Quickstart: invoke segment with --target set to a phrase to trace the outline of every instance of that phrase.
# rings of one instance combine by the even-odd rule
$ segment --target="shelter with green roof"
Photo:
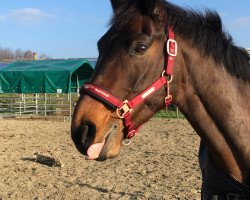
[[[74,59],[70,60],[43,60],[25,61],[15,62],[11,64],[4,68],[0,69],[0,93],[68,93],[75,92],[84,82],[88,81],[91,76],[93,72],[93,68],[90,63],[86,60],[82,59]]]
[[[59,59],[61,60],[44,60],[22,61],[14,62],[7,65],[0,69],[0,116],[11,115],[33,114],[54,115],[53,114],[71,117],[72,111],[72,106],[74,106],[74,102],[78,99],[78,92],[80,87],[89,80],[93,73],[94,69],[89,61],[85,59],[71,59],[65,60]]]

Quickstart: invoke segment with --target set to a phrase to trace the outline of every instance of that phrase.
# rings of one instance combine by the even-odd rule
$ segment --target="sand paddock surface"
[[[0,199],[117,199],[149,199],[156,200],[165,199],[170,200],[181,199],[199,199],[200,195],[200,187],[201,183],[197,157],[199,139],[187,121],[182,119],[166,119],[154,118],[144,125],[139,135],[134,138],[131,145],[123,147],[120,154],[117,158],[102,162],[90,161],[85,159],[76,149],[70,137],[70,123],[55,120],[21,119],[8,119],[0,120]],[[35,153],[55,157],[65,166],[61,167],[52,167],[34,162],[33,157]]]

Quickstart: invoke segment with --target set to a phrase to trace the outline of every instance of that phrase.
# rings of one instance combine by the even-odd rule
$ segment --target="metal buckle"
[[[119,118],[123,119],[124,118],[126,113],[131,112],[133,109],[130,108],[128,104],[128,100],[126,100],[123,102],[123,106],[122,106],[119,108],[117,108],[116,112]]]
[[[173,79],[173,75],[170,75],[166,74],[166,70],[165,69],[162,73],[161,77],[162,75],[162,77],[166,77],[167,82],[170,83],[171,83]]]
[[[177,56],[177,42],[175,40],[171,39],[170,38],[167,42],[167,51],[168,55],[175,57]],[[174,52],[171,52],[170,47],[170,42],[175,44],[175,47]]]

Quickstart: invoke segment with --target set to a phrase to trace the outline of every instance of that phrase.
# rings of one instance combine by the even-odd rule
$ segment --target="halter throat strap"
[[[166,46],[166,57],[165,68],[163,72],[161,77],[151,85],[138,95],[132,99],[128,101],[129,100],[122,101],[110,93],[98,86],[92,83],[85,83],[83,86],[83,90],[92,96],[96,97],[99,101],[105,102],[109,104],[113,107],[116,108],[116,112],[119,118],[123,119],[127,135],[127,139],[131,139],[138,131],[139,128],[136,129],[133,122],[131,118],[131,113],[135,107],[142,103],[146,99],[148,98],[158,90],[165,85],[167,94],[165,100],[165,105],[167,106],[171,104],[172,100],[172,95],[169,94],[169,84],[172,80],[174,61],[175,56],[176,58],[177,52],[177,42],[174,40],[175,38],[174,32],[173,32],[171,27],[168,27],[168,35],[169,37]],[[170,76],[170,79],[166,78]]]

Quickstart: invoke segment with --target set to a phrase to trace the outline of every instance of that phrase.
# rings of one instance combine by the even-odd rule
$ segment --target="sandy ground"
[[[137,135],[130,146],[124,146],[120,154],[116,159],[108,160],[103,162],[89,161],[85,160],[83,156],[78,153],[71,140],[69,131],[70,123],[47,120],[0,120],[0,199],[95,199],[128,199],[132,200],[141,199],[147,199],[156,200],[165,199],[169,200],[173,199],[189,199],[187,200],[199,199],[200,195],[200,187],[201,183],[197,157],[199,139],[191,127],[186,120],[162,119],[154,118],[144,125],[139,135]],[[65,167],[51,167],[31,161],[34,153],[56,157]]]

